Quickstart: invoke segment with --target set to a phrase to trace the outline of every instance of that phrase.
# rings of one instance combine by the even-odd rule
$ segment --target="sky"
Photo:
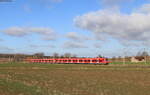
[[[0,53],[18,53],[33,54],[38,52],[42,52],[48,55],[53,55],[53,53],[58,53],[61,55],[65,53],[71,53],[79,56],[94,57],[100,54],[100,55],[108,57],[119,56],[129,56],[136,55],[136,53],[145,49],[149,52],[150,40],[150,0],[0,0]]]

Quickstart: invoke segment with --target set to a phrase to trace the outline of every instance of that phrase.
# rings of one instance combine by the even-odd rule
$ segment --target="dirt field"
[[[134,65],[122,65],[124,66],[118,65],[110,65],[106,66],[98,65],[71,65],[63,64],[65,65],[57,64],[58,65],[48,64],[19,64],[13,63],[11,64],[0,64],[0,95],[150,95],[150,65],[140,65],[136,66]]]

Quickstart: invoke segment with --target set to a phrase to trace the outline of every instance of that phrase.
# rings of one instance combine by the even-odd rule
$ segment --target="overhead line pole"
[[[147,63],[146,58],[146,54],[144,55],[145,59],[145,65]],[[146,52],[145,48],[144,47],[144,52]]]
[[[123,63],[125,66],[126,61],[125,63],[126,59],[125,61],[126,56],[126,52],[124,47],[124,54]]]

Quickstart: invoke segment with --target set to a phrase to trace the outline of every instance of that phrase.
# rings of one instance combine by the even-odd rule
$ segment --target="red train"
[[[106,58],[52,58],[50,59],[28,59],[27,61],[31,63],[43,63],[58,64],[102,64],[106,65],[109,64],[109,60],[108,62]]]

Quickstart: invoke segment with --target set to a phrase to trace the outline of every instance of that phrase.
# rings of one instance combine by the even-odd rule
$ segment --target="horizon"
[[[18,53],[23,54],[32,54],[42,52],[46,55],[53,55],[53,53],[58,53],[62,55],[66,53],[76,54],[74,55],[81,56],[92,57],[100,55],[108,57],[119,56],[135,56],[139,52],[147,51],[149,54],[150,50],[149,48],[150,44],[150,0],[96,0],[73,0],[75,1],[67,0],[0,0],[0,9],[1,13],[0,18],[0,53],[10,54],[14,54]]]

